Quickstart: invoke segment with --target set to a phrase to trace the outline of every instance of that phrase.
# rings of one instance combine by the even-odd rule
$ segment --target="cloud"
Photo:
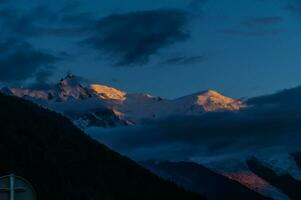
[[[195,10],[195,9],[200,10],[202,10],[204,5],[209,1],[207,0],[191,0],[189,5],[188,9]]]
[[[251,36],[257,36],[274,35],[276,34],[280,31],[274,27],[281,22],[283,18],[276,16],[269,16],[267,17],[250,17],[244,20],[238,25],[234,27],[225,30],[224,32],[228,34],[236,35]]]
[[[21,13],[17,10],[10,8],[3,9],[0,11],[0,15],[1,17],[0,22],[2,22],[2,26],[7,28],[4,30],[9,34],[21,34],[21,32],[23,36],[34,35],[34,36],[38,34],[39,34],[40,28],[40,27],[36,25],[36,21],[44,20],[49,17],[49,11],[47,8],[43,7],[40,7],[42,6],[30,9],[30,12],[26,13]]]
[[[267,17],[256,17],[250,18],[246,20],[243,22],[241,23],[244,24],[247,26],[252,27],[261,26],[272,25],[280,23],[282,20],[282,18],[277,16],[271,16]]]
[[[137,159],[145,158],[156,159],[169,159],[170,157],[180,160],[186,160],[195,157],[208,157],[215,155],[251,154],[265,150],[276,148],[283,149],[290,151],[300,150],[301,136],[301,87],[288,90],[272,95],[251,99],[247,102],[252,106],[239,112],[228,112],[210,113],[200,116],[174,116],[169,118],[156,121],[148,121],[143,125],[136,127],[130,127],[112,130],[105,133],[100,133],[96,130],[91,132],[93,136],[106,144],[119,151],[130,155]]]
[[[189,33],[185,30],[185,26],[187,23],[187,15],[186,11],[171,9],[159,9],[161,10],[143,11],[131,12],[123,14],[116,14],[100,19],[95,27],[91,36],[81,42],[81,44],[90,46],[102,53],[113,55],[117,60],[117,65],[141,64],[146,63],[149,61],[150,56],[156,54],[161,49],[177,42],[184,41],[189,38]]]
[[[0,60],[0,82],[13,82],[25,80],[32,77],[37,73],[43,70],[51,68],[53,64],[60,60],[59,58],[53,55],[34,48],[32,45],[26,42],[14,40],[10,39],[12,40],[7,40],[0,43],[0,53],[1,51]]]
[[[287,0],[287,2],[285,6],[284,5],[284,9],[297,14],[301,14],[301,2],[298,0]]]
[[[163,62],[163,64],[170,65],[187,65],[197,63],[203,62],[208,59],[204,56],[178,56],[180,57],[176,57],[168,59],[167,60]]]
[[[201,13],[206,0],[192,0],[186,7],[179,9],[171,9],[165,8],[154,10],[133,11],[121,14],[114,14],[101,18],[90,9],[87,10],[83,9],[83,4],[79,1],[63,1],[59,4],[49,6],[49,4],[41,2],[34,4],[27,9],[22,9],[22,6],[11,4],[7,7],[0,8],[0,28],[4,29],[0,32],[0,37],[5,38],[14,37],[23,40],[32,40],[41,39],[38,37],[51,37],[51,40],[71,38],[80,41],[79,44],[90,47],[95,50],[100,54],[106,56],[117,65],[121,66],[135,64],[144,64],[148,62],[151,56],[156,54],[160,50],[173,44],[187,40],[190,36],[188,29],[188,23],[191,18],[198,17]]]
[[[3,28],[6,27],[2,33],[10,36],[12,35],[20,37],[27,37],[50,36],[57,36],[61,37],[65,36],[72,37],[79,37],[90,31],[90,26],[95,23],[94,17],[87,13],[71,11],[65,6],[65,7],[57,9],[51,9],[46,5],[41,5],[30,8],[27,12],[12,8],[4,8],[0,10],[0,24]]]
[[[279,136],[283,133],[300,131],[301,127],[293,115],[291,116],[282,116],[280,110],[269,109],[265,109],[260,110],[254,109],[247,110],[239,113],[213,113],[202,116],[183,116],[174,117],[150,123],[142,127],[133,130],[128,129],[129,133],[125,134],[124,130],[117,134],[117,138],[114,138],[113,133],[110,139],[117,140],[113,142],[116,148],[119,149],[148,147],[173,144],[200,145],[205,145],[208,147],[217,149],[218,144],[225,144],[221,147],[225,148],[225,147],[246,139],[249,144],[244,147],[248,147],[252,145],[252,140],[259,143],[261,142],[267,144],[266,139],[270,139]]]
[[[203,8],[206,4],[209,1],[207,0],[191,0],[189,4],[187,9],[188,9],[191,14],[195,15],[199,15],[203,13]]]
[[[40,71],[35,74],[35,80],[31,85],[30,83],[29,88],[34,89],[40,90],[41,89],[49,89],[53,87],[53,85],[48,83],[48,80],[49,78],[52,74],[52,70],[50,70],[44,69]]]

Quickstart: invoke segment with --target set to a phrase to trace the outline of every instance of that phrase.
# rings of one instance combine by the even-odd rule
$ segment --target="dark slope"
[[[203,194],[207,196],[209,200],[218,200],[222,199],[227,200],[257,200],[270,199],[264,197],[257,193],[252,191],[238,183],[227,178],[214,172],[203,166],[195,163],[187,162],[153,162],[151,161],[142,163],[142,164],[150,169],[150,170],[167,179],[175,182],[189,190]]]
[[[278,175],[278,174],[268,167],[267,167],[262,164],[257,160],[254,158],[255,159],[248,160],[247,163],[251,171],[260,177],[264,179],[277,188],[285,194],[292,200],[300,200],[301,198],[301,181],[299,181],[294,178],[289,174]]]
[[[29,180],[34,186],[38,195],[38,199],[47,200],[120,200],[127,199],[136,200],[179,199],[183,200],[196,199],[203,199],[194,193],[187,192],[168,182],[162,180],[149,172],[132,161],[115,153],[87,136],[66,119],[58,114],[43,109],[29,102],[13,97],[0,95],[0,175],[4,175],[12,173],[22,176]]]

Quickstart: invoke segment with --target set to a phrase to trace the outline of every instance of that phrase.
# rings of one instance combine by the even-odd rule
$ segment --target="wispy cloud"
[[[284,9],[297,14],[301,14],[301,1],[297,0],[286,0],[287,2],[285,6],[284,5]]]
[[[208,59],[204,56],[178,56],[180,57],[175,57],[168,59],[167,60],[163,62],[163,64],[168,65],[187,65],[197,63],[203,62],[207,60]]]
[[[263,26],[272,25],[280,23],[282,20],[282,18],[278,16],[271,16],[269,17],[254,17],[247,19],[246,20],[242,22],[242,26],[244,24],[246,26],[252,27]]]
[[[276,26],[277,24],[281,23],[282,19],[281,17],[275,16],[270,16],[268,17],[250,17],[240,22],[239,25],[226,29],[224,32],[228,34],[238,35],[249,36],[258,36],[273,35],[278,33],[279,31]]]

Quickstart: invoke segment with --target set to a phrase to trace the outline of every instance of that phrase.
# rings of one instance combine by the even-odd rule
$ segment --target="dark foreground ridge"
[[[37,106],[27,101],[19,99],[15,97],[11,97],[0,94],[0,168],[0,176],[12,173],[22,176],[31,182],[36,190],[39,199],[46,200],[124,200],[155,200],[159,199],[190,200],[205,199],[194,193],[187,192],[171,183],[163,180],[159,178],[129,159],[118,154],[112,151],[103,145],[93,140],[77,128],[69,121],[60,115]]]

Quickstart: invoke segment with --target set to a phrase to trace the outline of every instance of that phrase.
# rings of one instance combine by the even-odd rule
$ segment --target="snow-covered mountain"
[[[97,84],[83,85],[77,77],[69,73],[65,78],[51,88],[43,90],[38,90],[27,88],[12,88],[6,87],[1,90],[4,93],[31,100],[45,107],[62,113],[69,117],[78,125],[82,128],[94,126],[101,127],[112,127],[128,125],[139,124],[146,120],[153,120],[165,118],[174,115],[201,115],[208,112],[237,111],[246,107],[246,104],[239,100],[226,97],[215,91],[211,90],[197,93],[172,100],[150,95],[142,93],[128,93],[108,86]]]

